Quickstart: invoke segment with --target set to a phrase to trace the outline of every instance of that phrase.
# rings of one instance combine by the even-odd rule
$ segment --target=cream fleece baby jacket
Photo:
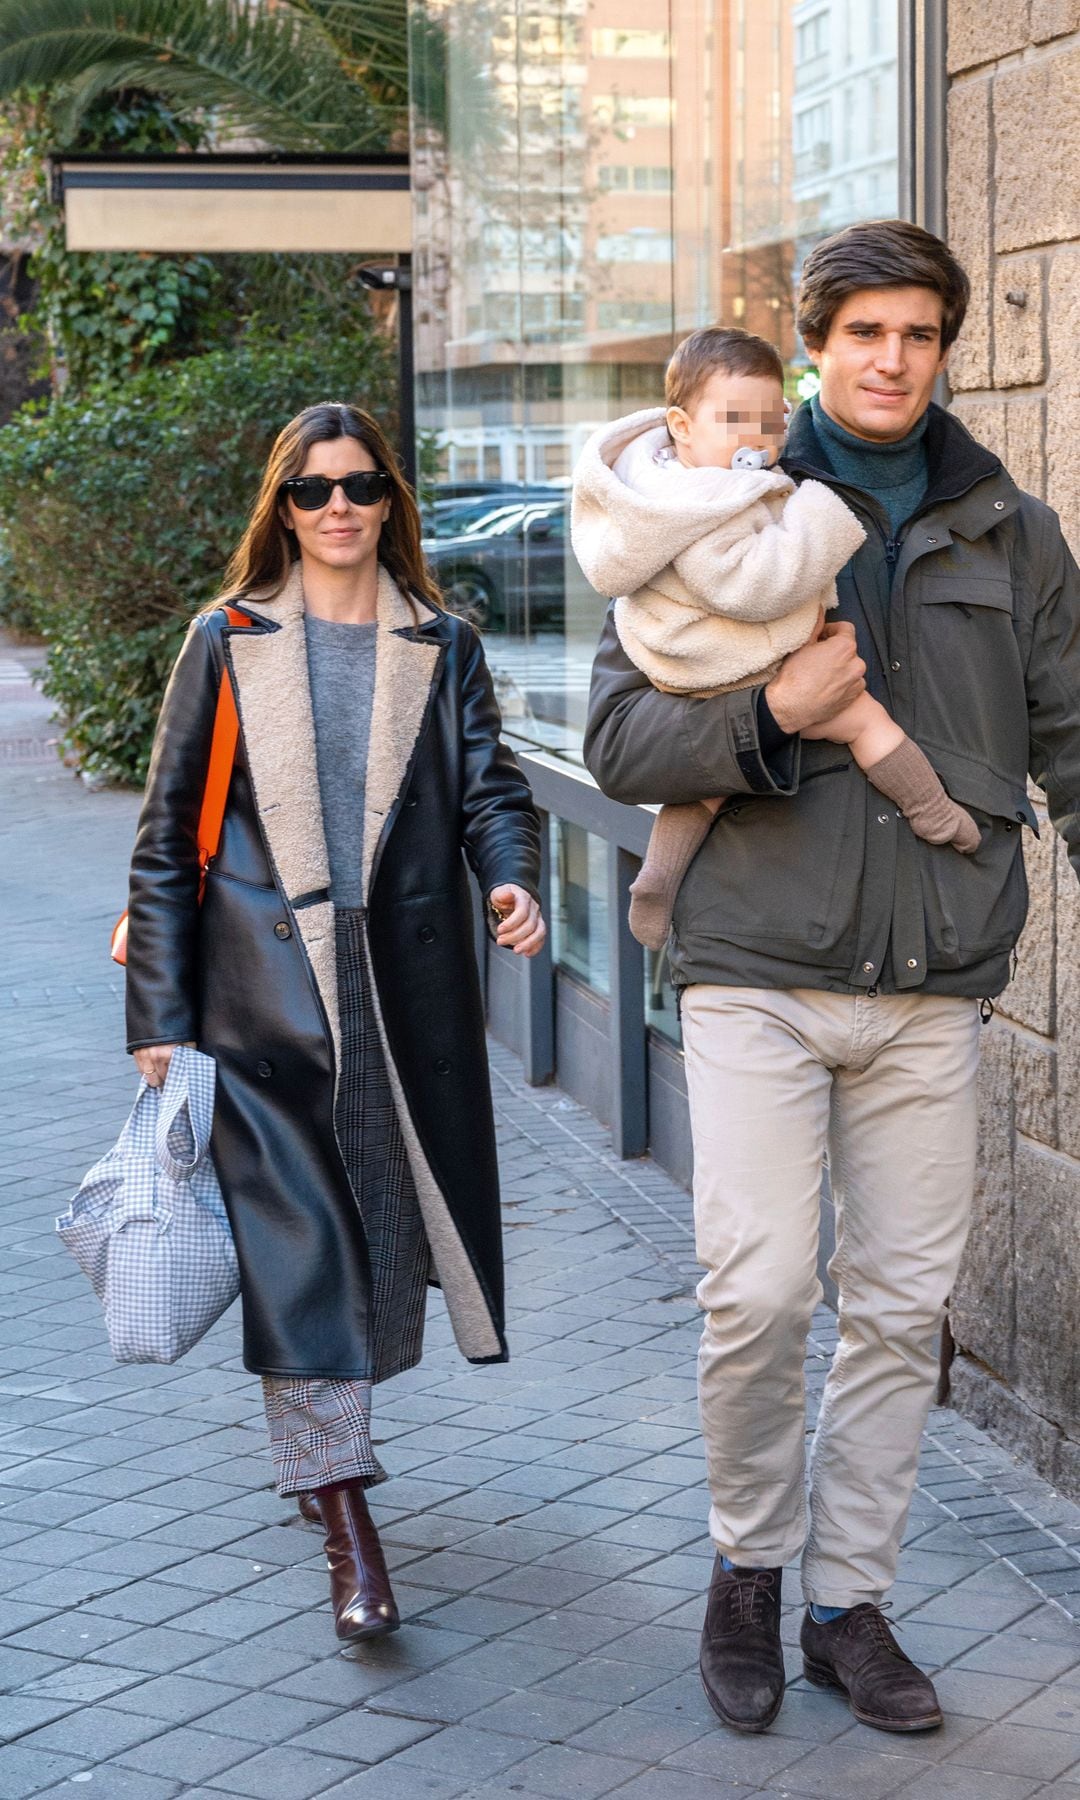
[[[615,623],[625,654],[656,686],[675,692],[718,691],[771,679],[783,658],[812,638],[820,607],[836,606],[835,576],[866,538],[850,509],[823,484],[810,480],[797,487],[784,472],[664,466],[655,453],[670,443],[663,408],[641,410],[600,428],[587,443],[574,473],[571,541],[579,564],[594,588],[616,598]]]

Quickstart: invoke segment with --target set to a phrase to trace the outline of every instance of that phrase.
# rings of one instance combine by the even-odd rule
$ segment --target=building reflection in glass
[[[569,545],[568,485],[581,445],[600,422],[661,400],[664,364],[679,338],[705,322],[739,323],[777,342],[791,371],[791,395],[808,360],[793,331],[793,296],[802,257],[816,238],[858,218],[893,214],[897,207],[897,8],[888,0],[488,0],[412,0],[417,404],[427,553],[449,603],[481,626],[511,739],[579,762],[591,660],[606,604],[580,576]],[[595,858],[564,838],[561,857],[578,877]],[[591,985],[604,985],[593,954],[568,955]],[[670,1030],[659,979],[652,1004]]]

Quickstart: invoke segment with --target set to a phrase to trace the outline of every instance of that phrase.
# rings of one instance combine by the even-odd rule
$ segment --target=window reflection
[[[551,926],[553,956],[555,964],[582,979],[595,991],[605,996],[609,991],[609,939],[606,871],[608,850],[605,841],[574,824],[554,817],[550,818],[553,885]]]
[[[425,450],[423,492],[426,549],[450,603],[486,631],[488,655],[523,741],[578,760],[591,660],[604,609],[573,561],[568,539],[567,492],[576,456],[596,425],[661,398],[664,363],[681,335],[712,320],[743,324],[777,342],[792,371],[792,396],[806,360],[793,331],[793,295],[803,257],[815,239],[851,220],[896,210],[896,8],[869,0],[469,0],[412,0],[418,418]]]

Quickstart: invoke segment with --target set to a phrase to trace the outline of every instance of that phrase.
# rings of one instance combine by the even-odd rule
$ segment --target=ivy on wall
[[[175,258],[151,254],[67,252],[62,213],[51,199],[47,158],[58,142],[58,127],[48,95],[32,94],[7,104],[0,116],[0,169],[7,236],[26,248],[36,299],[20,325],[35,341],[39,372],[50,376],[54,390],[84,391],[97,383],[119,381],[165,357],[183,354],[213,327],[217,287],[213,265],[207,257]],[[103,153],[177,153],[197,149],[204,135],[197,121],[177,118],[163,100],[148,94],[131,92],[103,97],[85,112],[74,148]]]

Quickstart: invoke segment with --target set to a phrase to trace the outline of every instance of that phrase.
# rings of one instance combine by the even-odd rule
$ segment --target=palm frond
[[[317,150],[350,154],[383,146],[397,116],[343,66],[342,53],[316,12],[313,0],[268,11],[239,0],[0,0],[0,98],[30,86],[54,90],[87,78],[97,94],[111,87],[143,87],[159,93],[181,108],[215,111],[222,123],[283,150]]]
[[[291,0],[295,9],[317,22],[342,59],[343,65],[386,105],[403,109],[408,105],[408,0]]]

